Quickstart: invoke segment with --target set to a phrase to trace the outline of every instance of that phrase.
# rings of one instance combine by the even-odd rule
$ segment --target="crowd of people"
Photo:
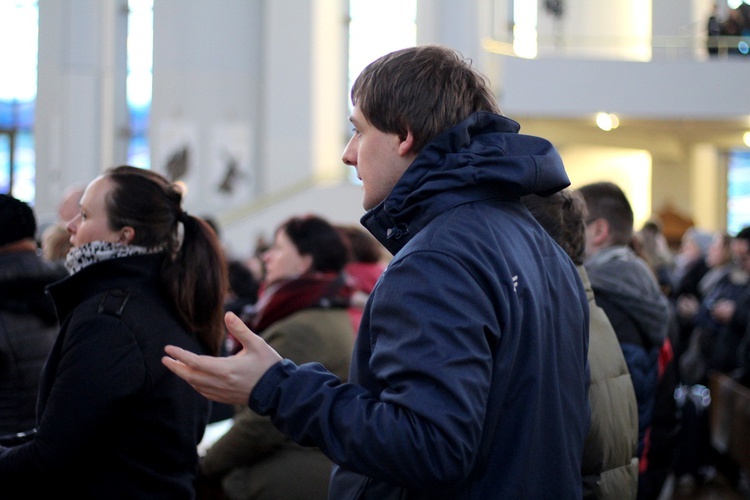
[[[741,469],[711,448],[705,398],[692,397],[719,371],[750,387],[750,226],[733,235],[689,229],[678,252],[669,248],[656,220],[635,231],[632,205],[619,185],[603,181],[572,188],[560,156],[547,139],[519,134],[519,124],[502,115],[485,78],[456,52],[444,46],[427,45],[394,51],[366,66],[351,89],[353,135],[342,158],[363,182],[363,227],[339,225],[309,212],[292,216],[274,228],[271,240],[246,258],[228,254],[215,221],[185,212],[180,188],[153,171],[124,166],[109,169],[61,201],[60,222],[41,235],[31,207],[9,195],[0,196],[0,485],[25,497],[71,494],[77,498],[320,499],[373,498],[537,498],[656,499],[670,475],[701,482],[719,473],[738,486]],[[198,448],[208,424],[227,419],[231,425],[202,452]],[[64,226],[67,240],[54,236]],[[62,210],[72,200],[74,213]]]
[[[743,2],[733,9],[723,4],[727,8],[719,9],[718,1],[707,23],[707,49],[710,56],[715,57],[720,55],[739,56],[750,56],[750,4]]]
[[[51,494],[61,490],[89,498],[115,497],[132,498],[265,498],[327,498],[332,462],[318,449],[298,445],[252,411],[208,401],[166,370],[159,360],[167,343],[216,356],[233,354],[236,347],[221,318],[226,311],[236,313],[284,356],[298,363],[320,362],[345,381],[362,306],[384,266],[382,247],[361,228],[334,225],[315,215],[293,217],[277,228],[272,246],[257,251],[259,265],[228,255],[221,245],[218,225],[210,218],[193,217],[182,210],[180,189],[155,172],[124,166],[105,171],[86,187],[69,191],[60,202],[60,220],[42,230],[30,205],[10,196],[0,194],[0,476],[5,492],[16,491],[20,497]],[[230,418],[234,426],[201,457],[196,451],[208,424]],[[289,470],[305,471],[290,483]],[[57,237],[60,227],[65,227],[66,242]],[[40,475],[55,480],[33,481]]]
[[[655,259],[652,252],[643,252],[644,259],[651,264],[654,273],[662,275],[665,293],[669,300],[672,320],[669,336],[673,349],[674,395],[669,410],[679,416],[669,471],[685,488],[690,489],[713,480],[719,475],[737,489],[741,476],[741,470],[736,462],[711,444],[710,416],[711,412],[710,381],[712,374],[726,375],[745,387],[750,387],[750,226],[746,226],[734,235],[721,231],[708,231],[693,227],[684,232],[679,247],[675,251],[660,252],[661,257]],[[657,222],[652,221],[635,235],[642,241],[644,230],[665,241]]]

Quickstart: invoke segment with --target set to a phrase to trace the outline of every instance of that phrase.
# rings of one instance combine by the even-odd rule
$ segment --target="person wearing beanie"
[[[34,212],[26,203],[8,195],[0,194],[0,444],[12,443],[33,432],[36,422],[35,410],[41,371],[57,335],[57,322],[52,301],[45,293],[46,285],[67,275],[64,267],[56,265],[40,257],[35,239],[36,223]]]
[[[36,228],[36,220],[32,209],[25,203],[9,195],[0,194],[0,246],[25,240],[34,239]]]

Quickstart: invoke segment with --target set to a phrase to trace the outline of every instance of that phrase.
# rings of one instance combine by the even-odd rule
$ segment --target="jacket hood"
[[[361,222],[390,252],[394,254],[434,217],[456,206],[481,199],[502,198],[519,198],[526,194],[550,195],[568,186],[570,182],[558,153],[550,142],[542,138],[518,134],[521,125],[510,119],[490,112],[478,112],[442,134],[426,145],[395,186],[386,199],[362,217]]]
[[[621,310],[625,311],[651,343],[659,347],[667,336],[669,311],[668,300],[660,290],[645,262],[634,254],[629,248],[621,246],[607,248],[593,255],[584,263],[595,294],[605,296],[610,300],[618,304]]]

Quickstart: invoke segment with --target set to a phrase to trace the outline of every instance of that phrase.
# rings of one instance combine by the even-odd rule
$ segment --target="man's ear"
[[[610,228],[609,224],[607,220],[603,218],[595,219],[591,224],[593,225],[593,243],[598,246],[604,245],[608,241],[610,234]]]
[[[404,156],[409,155],[407,154],[412,153],[412,149],[414,145],[414,138],[411,132],[412,131],[408,131],[405,138],[400,138],[400,142],[398,147],[398,151],[399,155]]]
[[[132,243],[134,238],[135,234],[134,228],[130,226],[124,226],[120,231],[120,237],[119,242],[127,245]]]

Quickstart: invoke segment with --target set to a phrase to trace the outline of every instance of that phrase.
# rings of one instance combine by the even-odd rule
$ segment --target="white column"
[[[341,168],[340,156],[342,152],[347,108],[346,67],[342,49],[346,47],[346,3],[342,0],[265,0],[264,5],[264,41],[262,49],[264,69],[262,127],[260,131],[264,145],[263,172],[263,185],[266,192],[274,192],[309,178],[322,171]]]
[[[251,212],[250,204],[258,198],[279,194],[303,181],[309,181],[318,173],[344,168],[340,160],[346,123],[345,8],[342,0],[157,0],[154,9],[154,82],[150,137],[153,169],[172,175],[167,166],[170,156],[185,146],[190,151],[182,179],[188,186],[187,208],[234,222]],[[239,175],[229,178],[230,155],[234,157]]]
[[[717,149],[715,145],[703,143],[693,145],[691,149],[689,170],[690,174],[690,199],[692,210],[691,214],[697,227],[712,230],[726,230],[727,214],[727,170],[726,161]]]
[[[464,57],[472,59],[477,68],[483,72],[488,54],[482,47],[482,38],[493,36],[494,32],[493,22],[496,16],[494,14],[496,9],[501,9],[494,0],[417,0],[417,44],[423,44],[434,43],[443,44],[459,51]]]
[[[104,169],[124,161],[125,142],[121,132],[127,125],[127,105],[125,98],[127,15],[127,0],[39,0],[39,41],[38,84],[35,123],[36,161],[36,211],[41,220],[53,214],[65,188],[72,184],[87,183]]]

